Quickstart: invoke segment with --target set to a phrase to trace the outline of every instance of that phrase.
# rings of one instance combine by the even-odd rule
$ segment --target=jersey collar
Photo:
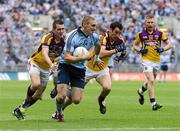
[[[86,35],[85,34],[81,29],[81,27],[78,27],[77,31],[82,34],[86,37],[89,37]]]

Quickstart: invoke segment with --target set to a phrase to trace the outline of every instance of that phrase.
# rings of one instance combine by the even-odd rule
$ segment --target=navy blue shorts
[[[67,84],[71,86],[72,87],[84,88],[85,84],[85,70],[83,69],[77,68],[71,65],[65,64],[59,64],[58,70],[59,69],[58,75],[58,79],[57,84]]]
[[[168,69],[168,65],[161,65],[161,70],[163,71],[167,71]]]

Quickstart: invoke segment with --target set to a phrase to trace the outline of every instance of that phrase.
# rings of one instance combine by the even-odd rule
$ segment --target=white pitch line
[[[131,128],[126,127],[122,128],[73,128],[75,129],[71,128],[61,129],[62,128],[56,129],[20,129],[20,131],[38,131],[36,130],[41,131],[60,131],[58,130],[65,131],[145,131],[143,130],[150,131],[155,131],[160,130],[167,131],[171,130],[172,131],[180,131],[180,127],[156,127],[158,128],[153,127],[145,128],[137,128],[139,127]],[[14,131],[16,130],[9,129],[1,130],[0,128],[0,131]]]

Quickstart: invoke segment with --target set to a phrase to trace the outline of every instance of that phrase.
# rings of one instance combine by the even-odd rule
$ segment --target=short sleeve
[[[100,44],[100,38],[98,34],[97,33],[93,33],[93,39],[94,37],[93,41],[94,39],[94,44],[96,45]]]
[[[107,38],[106,35],[103,39],[102,45],[104,45],[105,46],[107,42]]]
[[[140,43],[140,37],[139,36],[140,32],[138,32],[137,34],[136,32],[135,43]]]
[[[44,35],[41,39],[41,44],[44,46],[49,46],[51,42],[52,38],[52,35],[51,34],[48,34]]]
[[[162,32],[162,39],[161,37],[162,41],[166,41],[168,39],[165,32]]]
[[[74,40],[75,42],[74,38],[75,40],[75,35],[72,33],[68,33],[70,34],[66,35],[65,39],[65,43],[64,52],[73,52],[74,50],[74,42],[75,44]]]

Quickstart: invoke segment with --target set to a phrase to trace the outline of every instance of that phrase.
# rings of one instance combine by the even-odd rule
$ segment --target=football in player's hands
[[[73,56],[82,56],[83,54],[88,55],[89,55],[89,54],[88,50],[84,47],[79,47],[75,48],[75,49],[73,53]]]

